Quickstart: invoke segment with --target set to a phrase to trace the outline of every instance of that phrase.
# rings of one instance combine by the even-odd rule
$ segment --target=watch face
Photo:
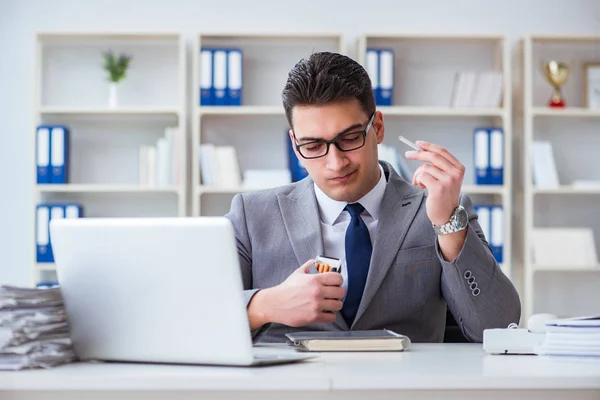
[[[457,213],[456,216],[457,225],[462,228],[463,227],[465,227],[468,223],[468,217],[466,211],[464,208],[460,208]]]

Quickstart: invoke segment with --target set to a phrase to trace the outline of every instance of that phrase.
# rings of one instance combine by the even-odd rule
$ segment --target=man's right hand
[[[248,307],[248,313],[252,330],[270,322],[279,323],[289,326],[298,327],[320,322],[330,323],[335,320],[334,312],[343,309],[341,300],[345,294],[345,290],[341,287],[343,280],[341,274],[334,272],[328,272],[317,274],[309,274],[309,267],[315,260],[310,260],[295,271],[282,283],[274,287],[261,290],[254,295]]]

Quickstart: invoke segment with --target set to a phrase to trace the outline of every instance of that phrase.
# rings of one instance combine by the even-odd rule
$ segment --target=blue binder
[[[486,185],[491,183],[490,175],[490,149],[489,132],[488,128],[479,127],[474,129],[473,138],[473,160],[475,176],[475,184],[480,185]]]
[[[49,263],[53,262],[50,243],[49,234],[50,209],[48,205],[41,204],[36,207],[36,261],[39,263]]]
[[[504,168],[503,170],[504,158],[504,133],[502,128],[496,128],[494,127],[489,129],[490,140],[489,143],[490,152],[489,163],[489,178],[490,184],[497,185],[503,185],[503,176]]]
[[[50,147],[51,137],[50,131],[51,127],[44,125],[37,126],[36,139],[36,152],[37,184],[47,184],[51,183],[50,159],[51,155]]]
[[[290,171],[291,177],[292,182],[297,182],[308,176],[308,173],[302,164],[301,160],[299,160],[295,153],[294,149],[294,145],[292,141],[286,133],[286,137],[288,158],[288,167]]]
[[[63,204],[64,210],[64,217],[67,218],[82,218],[83,216],[83,208],[81,204],[75,203],[65,203],[67,204]]]
[[[212,85],[213,67],[213,51],[210,49],[202,49],[200,53],[200,106],[209,106],[213,104],[213,89]]]
[[[61,125],[54,125],[51,130],[50,141],[51,152],[50,161],[52,169],[51,176],[51,183],[56,184],[66,184],[68,181],[69,135],[68,127]]]
[[[386,106],[391,106],[393,103],[394,75],[394,52],[390,49],[381,49],[378,51],[379,57],[379,97],[377,100],[377,105]]]
[[[490,211],[491,222],[490,220],[491,231],[490,244],[495,258],[498,263],[503,263],[503,253],[504,231],[504,213],[503,206],[499,205],[492,205]]]
[[[213,104],[217,106],[223,106],[227,105],[227,49],[215,49],[213,52],[213,71],[212,69]]]
[[[379,54],[378,50],[370,48],[366,50],[366,63],[365,68],[370,78],[374,97],[376,104],[380,104],[381,92],[380,88],[379,59]]]
[[[242,102],[243,71],[243,55],[241,49],[229,49],[227,55],[227,97],[227,105],[234,106],[241,106]]]
[[[44,281],[36,284],[36,288],[41,289],[46,289],[57,288],[59,287],[59,283],[54,281]]]
[[[50,212],[50,222],[54,219],[61,219],[65,218],[65,208],[63,205],[59,204],[49,204]],[[51,262],[54,262],[54,255],[52,247],[52,239],[49,233],[50,254]]]

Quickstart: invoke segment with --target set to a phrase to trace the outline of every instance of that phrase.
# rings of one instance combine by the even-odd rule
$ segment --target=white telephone
[[[494,354],[535,354],[534,347],[541,345],[545,338],[546,329],[545,324],[547,321],[557,319],[556,315],[545,313],[531,315],[528,321],[527,329],[520,328],[514,323],[505,328],[488,329],[484,330],[483,341],[483,348],[487,353]]]

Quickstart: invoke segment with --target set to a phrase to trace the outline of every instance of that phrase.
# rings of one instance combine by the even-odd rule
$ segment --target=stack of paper
[[[68,323],[60,288],[24,288],[12,286],[0,286],[0,370],[18,370],[28,368],[47,368],[75,361],[76,357],[73,351],[68,328]]]
[[[600,361],[600,316],[559,319],[546,322],[546,336],[543,344],[535,349],[536,354],[540,355],[557,356],[566,356],[597,357]]]

